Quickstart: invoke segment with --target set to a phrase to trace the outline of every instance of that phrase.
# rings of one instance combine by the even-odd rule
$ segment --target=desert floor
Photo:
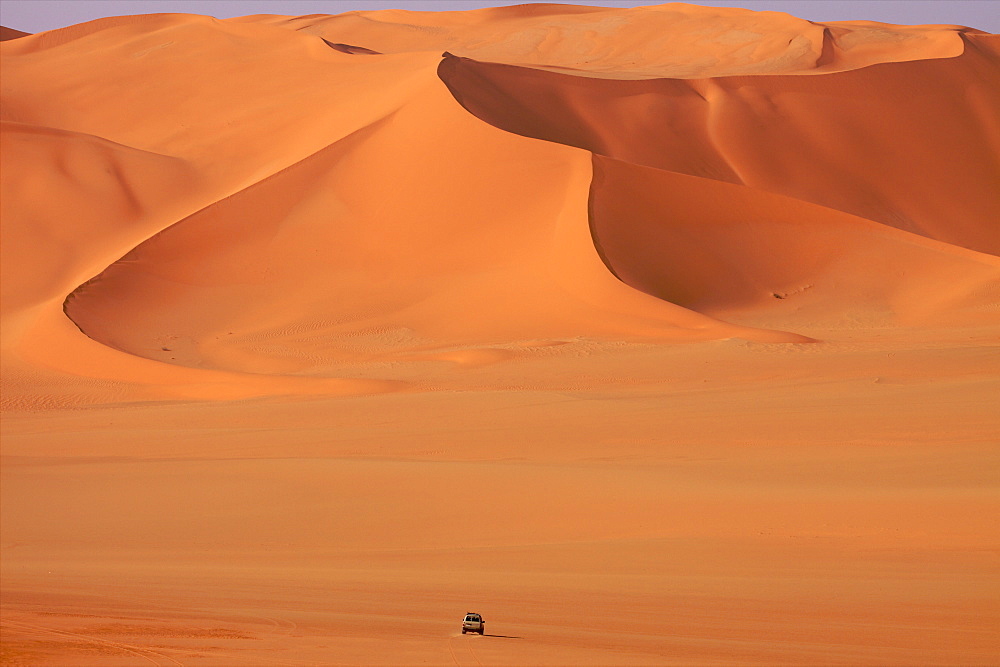
[[[890,334],[798,345],[728,341],[662,346],[572,341],[558,348],[526,350],[520,359],[460,371],[463,387],[364,396],[115,405],[7,414],[4,425],[3,511],[4,657],[6,664],[80,665],[575,664],[989,664],[998,652],[996,394],[996,344],[962,330],[960,337]],[[487,636],[460,635],[459,623],[466,610],[485,614]]]

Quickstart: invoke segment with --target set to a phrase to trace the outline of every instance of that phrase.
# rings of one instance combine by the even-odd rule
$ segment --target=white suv
[[[477,613],[470,612],[465,615],[462,625],[462,634],[466,634],[468,632],[477,632],[481,635],[484,635],[485,629],[485,623],[481,615]]]

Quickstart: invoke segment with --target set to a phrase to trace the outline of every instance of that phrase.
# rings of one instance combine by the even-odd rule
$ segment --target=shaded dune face
[[[5,41],[15,39],[29,35],[29,33],[4,26],[0,26],[0,41]]]
[[[7,251],[2,266],[2,296],[6,316],[54,298],[59,299],[159,228],[159,215],[177,210],[176,199],[196,185],[196,173],[184,160],[123,146],[95,136],[18,123],[1,122],[3,149],[0,165],[5,175],[0,186],[0,210],[4,214],[3,243]]]
[[[1000,176],[1000,72],[995,51],[999,38],[968,36],[973,45],[961,57],[875,65],[863,69],[820,76],[769,76],[633,81],[592,79],[446,56],[438,72],[463,107],[493,125],[526,136],[568,144],[629,163],[742,185],[807,201],[941,241],[992,254],[1000,253],[1000,193],[996,186]]]
[[[958,295],[1000,286],[1000,262],[995,257],[929,239],[811,203],[739,185],[650,168],[595,155],[589,214],[594,240],[607,266],[624,282],[654,296],[717,317],[793,328],[861,321],[874,326],[916,320],[936,312],[952,310]]]
[[[248,17],[225,22],[179,15],[106,19],[5,44],[5,134],[31,167],[5,181],[5,238],[23,246],[55,237],[59,252],[4,256],[6,348],[28,350],[33,329],[59,336],[33,309],[60,306],[82,334],[130,358],[242,373],[335,376],[345,364],[383,364],[433,352],[450,360],[463,346],[501,359],[528,342],[580,338],[676,341],[737,337],[770,342],[803,342],[810,327],[893,325],[930,318],[986,318],[997,283],[1000,242],[1000,97],[997,38],[957,27],[896,27],[862,23],[819,25],[780,15],[674,8],[649,12],[535,7],[424,15],[410,12],[353,13],[335,17]],[[652,47],[649,25],[673,26],[674,47]],[[51,171],[54,196],[42,206],[30,201]],[[578,43],[590,44],[583,60],[568,57]],[[253,51],[236,71],[231,62],[249,48]],[[100,206],[83,204],[100,191]]]
[[[589,214],[595,243],[607,267],[625,283],[659,298],[718,317],[785,328],[856,320],[880,324],[912,320],[946,308],[966,291],[996,293],[1000,244],[1000,131],[1000,90],[994,37],[968,36],[970,47],[961,57],[874,65],[864,69],[819,76],[771,76],[631,81],[587,78],[445,55],[438,73],[464,108],[495,126],[522,135],[584,148],[595,155]]]

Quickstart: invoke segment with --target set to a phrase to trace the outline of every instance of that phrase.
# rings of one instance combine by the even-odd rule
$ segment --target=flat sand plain
[[[377,12],[223,20],[181,14],[107,19],[38,35],[3,34],[2,463],[0,546],[2,665],[24,665],[988,665],[1000,657],[1000,416],[1000,306],[1000,60],[997,37],[959,26],[893,26],[860,22],[820,25],[781,14],[674,4],[633,10],[537,5],[467,12]],[[486,636],[459,633],[465,611],[484,614]]]

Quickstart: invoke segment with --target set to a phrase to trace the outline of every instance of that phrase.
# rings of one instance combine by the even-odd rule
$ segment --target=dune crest
[[[663,78],[695,78],[765,74],[816,74],[857,69],[879,63],[956,57],[964,51],[963,35],[981,32],[960,26],[898,26],[861,21],[824,24],[810,22],[779,12],[758,12],[737,8],[700,7],[682,2],[625,9],[548,4],[535,4],[450,12],[421,12],[401,10],[355,11],[334,16],[316,15],[293,17],[258,14],[229,21],[262,23],[390,53],[446,50],[462,57],[596,77],[631,79]]]

